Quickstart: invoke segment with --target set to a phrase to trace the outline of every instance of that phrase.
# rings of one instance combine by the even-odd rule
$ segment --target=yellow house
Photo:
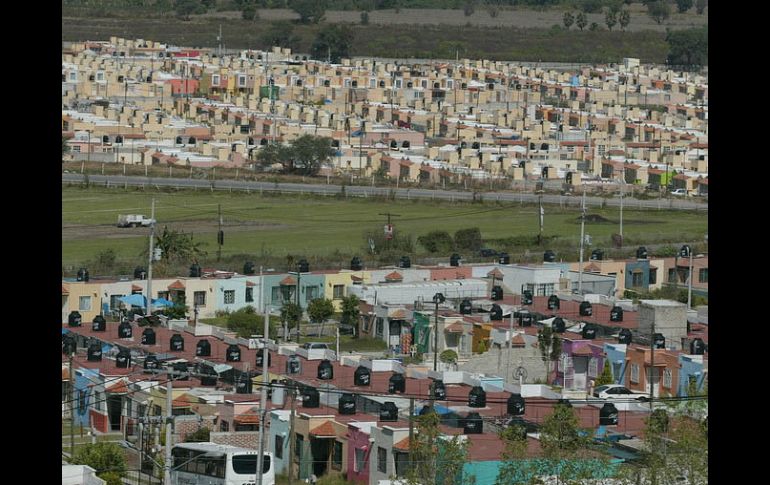
[[[583,262],[583,272],[611,276],[615,277],[616,285],[616,296],[622,296],[625,289],[625,273],[626,261],[602,260],[588,260]],[[579,263],[573,263],[569,265],[572,271],[579,271]]]
[[[336,273],[329,273],[325,275],[324,292],[324,298],[328,299],[332,301],[336,312],[342,311],[342,298],[348,296],[348,286],[360,283],[365,284],[370,282],[371,275],[369,271],[343,271]]]
[[[102,283],[82,282],[68,282],[62,284],[62,313],[65,321],[71,311],[77,311],[81,314],[83,326],[91,322],[96,315],[100,314],[103,298],[102,287]],[[69,292],[65,301],[64,292]]]

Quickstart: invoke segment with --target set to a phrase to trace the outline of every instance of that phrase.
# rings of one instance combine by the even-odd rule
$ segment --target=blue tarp
[[[127,305],[132,306],[136,306],[144,308],[146,305],[146,300],[145,296],[138,294],[134,294],[119,298],[119,300]],[[163,307],[172,306],[173,302],[170,301],[163,298],[153,300],[153,307]]]
[[[162,298],[157,298],[159,299],[153,300],[153,306],[156,307],[165,307],[172,306],[175,304],[174,303],[166,299]]]
[[[62,335],[66,334],[70,332],[68,329],[64,328],[62,328],[61,331]]]
[[[446,415],[454,413],[455,412],[446,407],[438,404],[434,404],[434,410],[440,415]],[[425,408],[430,406],[424,406],[419,409],[415,409],[415,415],[419,415],[419,413]]]

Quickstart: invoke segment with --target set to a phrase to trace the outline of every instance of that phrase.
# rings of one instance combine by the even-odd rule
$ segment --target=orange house
[[[652,394],[656,397],[677,394],[680,363],[679,365],[678,353],[668,350],[658,349],[654,350],[654,366],[651,358],[651,348],[634,346],[626,351],[626,373],[625,384],[630,390],[649,393],[650,388],[648,383],[652,382],[654,387]],[[654,372],[650,371],[654,367]]]

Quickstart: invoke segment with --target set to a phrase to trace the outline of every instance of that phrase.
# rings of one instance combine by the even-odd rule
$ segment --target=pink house
[[[352,422],[348,424],[347,468],[347,480],[359,483],[368,483],[369,479],[369,458],[371,450],[370,435],[370,431],[371,427],[376,426],[377,422]]]

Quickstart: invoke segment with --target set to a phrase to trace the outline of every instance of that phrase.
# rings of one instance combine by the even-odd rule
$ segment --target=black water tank
[[[557,317],[556,316],[551,325],[554,333],[564,333],[566,329],[566,325],[564,321],[561,317]]]
[[[363,269],[362,261],[361,260],[358,256],[354,256],[351,260],[350,265],[350,269],[353,271],[359,271]]]
[[[90,278],[88,270],[85,268],[80,268],[77,273],[76,279],[77,281],[81,281],[88,282]]]
[[[317,378],[321,380],[332,380],[334,375],[333,365],[328,359],[324,359],[319,363],[317,373]]]
[[[196,345],[196,356],[200,357],[211,356],[211,346],[210,342],[206,339],[200,339]]]
[[[398,420],[398,410],[396,404],[390,401],[386,401],[388,402],[383,403],[379,411],[379,421],[394,422]]]
[[[292,355],[287,358],[286,365],[286,370],[287,374],[297,374],[301,373],[301,361],[299,357],[295,355]]]
[[[483,434],[483,420],[479,413],[473,412],[467,415],[463,420],[463,426],[464,434]]]
[[[438,400],[446,400],[446,389],[445,385],[441,379],[435,379],[431,384],[431,389],[433,393],[434,398]]]
[[[256,351],[256,359],[255,363],[256,367],[256,370],[261,370],[264,366],[264,361],[265,349],[261,348]],[[268,349],[267,354],[267,366],[270,368],[272,364],[270,351]]]
[[[407,256],[402,256],[400,259],[399,263],[399,267],[402,268],[410,268],[411,266],[411,262],[409,257]]]
[[[556,295],[550,295],[548,299],[547,306],[548,310],[553,310],[560,309],[560,300],[558,296]]]
[[[252,394],[253,383],[252,379],[250,375],[243,372],[238,379],[235,384],[236,389],[236,393],[241,394]]]
[[[663,334],[659,333],[654,333],[656,334],[653,334],[654,347],[657,349],[665,349],[665,338]]]
[[[189,380],[189,368],[187,362],[175,362],[172,367],[174,374],[174,380],[178,380],[183,381]]]
[[[135,280],[143,280],[147,278],[147,274],[146,270],[142,267],[136,267],[134,270],[133,276]]]
[[[118,337],[121,338],[132,338],[132,329],[131,324],[127,321],[123,321],[118,327]]]
[[[143,366],[144,370],[155,370],[159,369],[160,365],[158,360],[156,356],[152,355],[150,355],[145,358]]]
[[[298,268],[299,272],[303,273],[307,273],[310,271],[309,268],[309,264],[307,260],[305,259],[301,259],[298,263]]]
[[[600,425],[618,425],[618,410],[613,404],[608,402],[604,404],[599,413],[600,417],[599,422]]]
[[[255,265],[252,261],[248,261],[244,263],[243,269],[243,273],[246,275],[251,275],[255,274]]]
[[[116,368],[125,368],[129,367],[131,362],[131,357],[129,349],[121,349],[116,356]]]
[[[201,268],[199,264],[195,263],[193,263],[190,267],[189,272],[189,276],[192,277],[200,277],[201,275]]]
[[[701,338],[697,338],[692,340],[690,344],[690,350],[692,355],[704,355],[706,347],[704,342]]]
[[[556,255],[554,251],[550,250],[546,250],[544,253],[543,258],[544,262],[555,262],[556,259]]]
[[[338,404],[338,410],[339,414],[344,415],[352,415],[356,413],[356,399],[354,394],[348,393],[344,393],[339,397]]]
[[[584,316],[591,316],[592,314],[592,305],[589,301],[584,301],[580,303],[579,308],[579,315]]]
[[[70,327],[78,327],[82,325],[82,318],[81,314],[77,311],[71,311],[68,317],[68,323]]]
[[[406,380],[403,374],[399,373],[395,373],[389,378],[388,393],[393,394],[397,392],[404,393],[406,386]]]
[[[524,398],[520,394],[512,393],[509,397],[507,401],[507,413],[514,416],[519,416],[524,415],[526,406]]]
[[[646,248],[647,247],[641,246],[636,250],[636,258],[639,259],[648,259],[648,252]]]
[[[621,307],[616,305],[611,308],[610,313],[610,321],[621,322],[623,321],[623,315],[624,311]]]
[[[521,312],[517,312],[518,314],[518,318],[519,326],[524,327],[528,327],[532,326],[533,316],[532,314],[527,311],[523,311]]]
[[[212,367],[204,364],[199,366],[199,372],[201,375],[199,376],[201,385],[204,386],[217,386],[218,377]]]
[[[307,408],[316,408],[320,407],[320,393],[315,388],[309,387],[305,387],[302,392],[302,407]]]
[[[632,340],[632,332],[628,329],[621,329],[618,336],[618,343],[623,344],[627,344],[625,345],[631,344]]]
[[[241,351],[240,347],[236,344],[230,344],[226,351],[226,362],[241,362]]]
[[[498,321],[502,320],[503,316],[502,308],[498,305],[497,304],[493,304],[490,311],[490,320],[494,321]]]
[[[594,249],[591,254],[590,259],[591,260],[603,260],[603,250],[598,249]]]
[[[175,333],[170,339],[170,351],[184,351],[184,339],[179,333]]]
[[[533,303],[533,296],[532,292],[528,290],[524,290],[522,293],[521,298],[521,304],[524,305],[532,305]]]
[[[557,401],[556,405],[560,405],[565,406],[570,408],[573,407],[571,403],[568,399],[564,399],[562,398]]]
[[[486,407],[486,393],[481,386],[475,386],[469,391],[468,400],[468,406],[471,407],[481,408]]]
[[[371,382],[371,371],[367,368],[363,366],[358,366],[354,373],[354,386],[370,386]]]
[[[581,332],[583,338],[586,339],[594,339],[596,338],[597,330],[596,326],[592,324],[588,323],[586,323],[583,328]]]
[[[459,308],[460,314],[466,315],[470,315],[472,312],[472,304],[470,300],[468,299],[464,299],[461,303]]]
[[[503,298],[503,290],[501,286],[497,285],[496,285],[492,287],[491,294],[491,300],[497,301],[498,300],[502,300]]]
[[[503,252],[499,254],[499,258],[498,260],[499,264],[504,265],[510,264],[510,257],[508,253]]]
[[[77,349],[77,342],[75,336],[68,334],[63,337],[62,342],[62,349],[63,353],[68,355],[76,353]]]
[[[98,342],[94,341],[88,346],[87,351],[87,361],[91,362],[102,361],[102,345]]]
[[[691,253],[691,249],[689,245],[683,245],[680,249],[679,253],[679,257],[684,258],[689,258]]]
[[[450,266],[456,267],[459,266],[460,260],[461,259],[459,254],[455,253],[453,253],[450,257]]]
[[[106,322],[105,318],[101,315],[96,315],[93,320],[92,323],[92,330],[95,332],[102,332],[106,331]]]
[[[146,345],[156,345],[156,335],[155,331],[151,328],[146,328],[143,332],[141,336],[141,344]]]

